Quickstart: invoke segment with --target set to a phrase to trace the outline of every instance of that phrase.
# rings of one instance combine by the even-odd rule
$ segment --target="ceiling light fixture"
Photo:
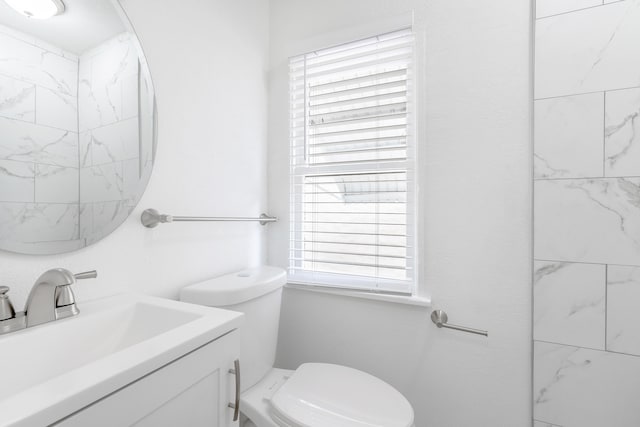
[[[20,13],[30,18],[39,19],[47,19],[63,13],[65,9],[65,6],[62,0],[4,0],[8,5]]]

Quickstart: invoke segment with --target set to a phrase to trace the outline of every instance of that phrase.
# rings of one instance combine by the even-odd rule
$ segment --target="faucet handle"
[[[6,286],[0,286],[0,321],[11,319],[15,317],[15,311],[7,293],[9,292],[10,288]]]
[[[75,296],[72,290],[70,285],[66,285],[64,286],[60,286],[56,288],[55,293],[55,307],[58,308],[62,307],[67,306],[75,305]]]
[[[77,280],[84,279],[97,278],[97,272],[96,270],[93,270],[84,272],[74,274],[74,278]]]
[[[69,306],[75,306],[75,296],[72,289],[70,284],[68,285],[58,286],[55,291],[55,298],[56,308],[59,308]],[[97,277],[97,270],[92,270],[90,271],[73,274],[75,280],[95,278]]]

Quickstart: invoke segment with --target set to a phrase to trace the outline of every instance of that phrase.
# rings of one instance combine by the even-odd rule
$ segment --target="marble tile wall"
[[[640,425],[637,403],[640,397],[640,242],[640,0],[537,0],[535,67],[535,124],[534,295],[534,427],[581,427],[604,426],[633,427]]]
[[[71,250],[96,241],[113,231],[130,213],[143,191],[150,174],[153,160],[154,111],[153,94],[147,74],[141,72],[138,49],[130,35],[125,33],[111,39],[78,56],[7,27],[0,26],[0,152],[0,218],[3,249],[47,253],[47,246],[64,245]]]
[[[126,218],[137,202],[141,194],[140,187],[147,180],[141,168],[141,136],[139,94],[140,66],[136,46],[128,34],[122,34],[82,54],[79,60],[79,84],[80,178],[80,229],[81,237],[89,244],[110,233]]]
[[[77,98],[78,76],[78,57],[39,40],[0,25],[0,136],[0,222],[2,226],[1,236],[4,249],[17,250],[25,246],[63,241],[72,242],[78,239],[79,197],[77,181],[79,174],[78,147],[78,109]]]

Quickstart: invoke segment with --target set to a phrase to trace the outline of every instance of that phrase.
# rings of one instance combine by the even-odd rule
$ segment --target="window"
[[[411,294],[415,283],[415,216],[413,104],[412,98],[414,42],[411,28],[301,55],[290,59],[290,120],[291,210],[289,280],[295,283],[320,285],[378,292]]]

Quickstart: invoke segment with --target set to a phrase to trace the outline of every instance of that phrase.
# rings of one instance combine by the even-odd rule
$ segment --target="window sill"
[[[425,297],[393,295],[385,294],[380,294],[350,290],[338,289],[334,289],[310,285],[305,285],[293,283],[287,283],[284,288],[319,293],[350,297],[385,302],[431,308],[431,300]]]

